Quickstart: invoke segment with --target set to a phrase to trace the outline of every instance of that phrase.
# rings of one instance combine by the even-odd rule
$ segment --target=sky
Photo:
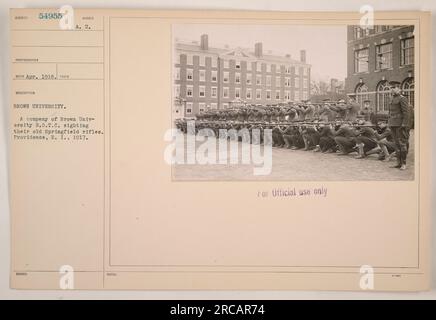
[[[301,48],[306,50],[306,62],[312,65],[311,75],[313,80],[327,80],[331,78],[336,78],[340,80],[344,80],[346,76],[347,60],[347,42],[346,35],[347,33],[345,25],[335,26],[330,25],[326,26],[290,25],[258,25],[236,24],[178,24],[173,26],[173,37],[182,40],[199,41],[201,34],[209,34],[209,47],[223,47],[226,43],[231,48],[237,47],[254,48],[255,42],[262,42],[264,54],[270,50],[281,55],[290,54],[293,59],[299,60]]]

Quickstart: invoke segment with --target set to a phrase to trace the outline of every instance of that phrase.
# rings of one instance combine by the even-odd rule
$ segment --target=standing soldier
[[[286,112],[285,120],[290,121],[294,121],[298,119],[298,115],[296,110],[292,104],[290,103],[288,103],[288,108]]]
[[[347,106],[345,102],[346,101],[342,99],[338,101],[339,102],[335,105],[333,105],[329,108],[331,109],[337,113],[337,117],[342,120],[345,120],[347,110]]]
[[[304,111],[304,120],[309,120],[309,121],[314,119],[315,110],[315,106],[309,101],[308,103],[307,101],[306,107]]]
[[[356,102],[355,97],[354,95],[350,95],[349,98],[348,105],[347,103],[346,120],[349,121],[355,121],[360,110],[360,105]]]
[[[365,121],[372,121],[370,122],[374,125],[378,124],[377,123],[374,118],[374,113],[372,108],[370,104],[371,102],[370,100],[367,100],[363,101],[363,109],[361,112],[361,113],[363,116]]]
[[[319,110],[319,116],[322,121],[331,122],[333,122],[334,121],[336,117],[336,113],[335,111],[331,109],[330,105],[328,103],[324,103],[324,104]]]
[[[411,108],[408,102],[407,98],[401,95],[401,89],[398,87],[391,88],[392,98],[389,108],[389,114],[388,125],[391,131],[396,150],[398,163],[392,168],[398,168],[402,170],[406,170],[406,160],[408,151],[409,135],[410,127],[411,123]]]

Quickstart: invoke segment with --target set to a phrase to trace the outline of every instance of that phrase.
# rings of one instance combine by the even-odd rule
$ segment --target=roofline
[[[256,57],[253,53],[249,52],[252,57],[228,57],[229,60],[234,59],[234,60],[255,61],[264,61],[280,63],[286,63],[295,65],[297,64],[299,65],[311,67],[311,64],[283,56],[274,55],[268,54],[268,58],[263,57]],[[198,46],[191,45],[194,48],[178,48],[176,43],[176,51],[193,53],[200,54],[209,55],[213,55],[223,59],[226,53],[232,50],[232,48],[225,48],[227,49],[217,48],[210,48],[214,50],[221,51],[223,52],[215,52],[211,50],[203,50]]]

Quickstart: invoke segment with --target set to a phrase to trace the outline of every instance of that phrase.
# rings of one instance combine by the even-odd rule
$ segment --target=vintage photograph
[[[174,24],[173,29],[173,82],[172,119],[177,132],[174,136],[173,180],[274,180],[309,181],[414,180],[414,112],[415,108],[414,59],[414,25],[317,25]]]

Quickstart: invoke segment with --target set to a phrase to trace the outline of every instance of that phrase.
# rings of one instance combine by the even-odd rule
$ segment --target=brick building
[[[235,103],[273,104],[281,102],[306,100],[310,99],[310,65],[306,63],[306,50],[300,50],[300,60],[293,60],[290,55],[274,55],[270,52],[264,52],[262,43],[255,43],[253,50],[242,48],[230,48],[226,47],[216,48],[209,46],[208,35],[203,34],[198,42],[184,42],[176,39],[175,47],[174,84],[173,117],[191,117],[204,110],[211,109],[221,109],[230,107]]]
[[[347,94],[355,93],[359,103],[363,106],[364,101],[370,100],[370,105],[376,113],[387,113],[390,96],[390,86],[397,85],[403,89],[403,94],[407,96],[410,103],[414,106],[414,43],[413,26],[392,26],[378,25],[371,29],[364,30],[358,26],[348,26],[347,35],[348,44],[347,53],[347,77],[345,83],[345,90]]]

